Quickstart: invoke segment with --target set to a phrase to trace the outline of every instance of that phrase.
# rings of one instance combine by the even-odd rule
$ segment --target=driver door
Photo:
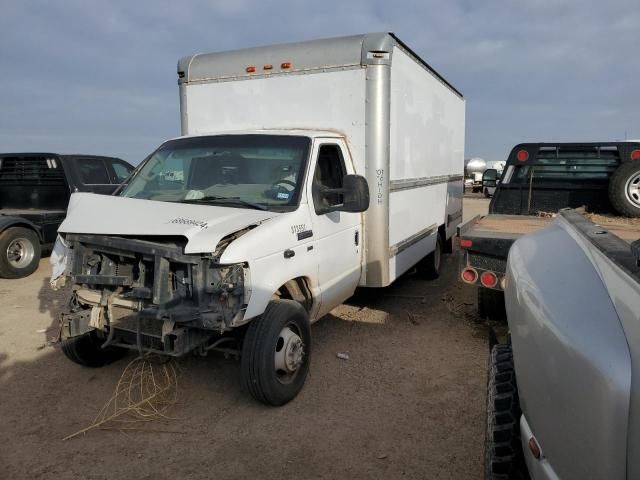
[[[319,284],[321,292],[320,314],[324,315],[348,298],[353,295],[361,274],[361,256],[362,250],[361,213],[355,213],[327,210],[342,203],[342,195],[336,194],[325,196],[318,194],[322,188],[341,188],[345,174],[354,173],[351,164],[345,161],[346,144],[340,139],[318,139],[314,149],[315,164],[308,191],[314,236],[317,242],[317,257],[319,261]]]

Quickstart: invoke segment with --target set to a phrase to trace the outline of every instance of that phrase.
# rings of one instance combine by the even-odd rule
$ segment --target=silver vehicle
[[[640,225],[615,217],[600,217],[596,225],[578,211],[566,209],[561,211],[548,227],[519,238],[510,249],[507,265],[505,298],[511,341],[510,345],[496,345],[492,350],[490,366],[486,462],[488,479],[522,478],[517,462],[524,463],[532,479],[640,479],[640,384],[637,373],[640,363],[640,252]]]

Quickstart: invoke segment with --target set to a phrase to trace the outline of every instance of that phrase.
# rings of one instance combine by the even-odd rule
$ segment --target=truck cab
[[[0,153],[0,278],[19,278],[27,276],[36,270],[42,251],[51,248],[56,238],[58,227],[65,216],[70,195],[74,192],[90,192],[110,194],[134,171],[130,164],[118,158],[88,155],[63,155],[52,153]]]

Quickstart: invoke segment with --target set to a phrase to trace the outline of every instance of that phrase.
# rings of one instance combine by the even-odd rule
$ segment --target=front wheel
[[[21,227],[13,227],[6,230],[0,234],[0,277],[15,279],[16,278],[22,278],[30,275],[37,269],[41,254],[41,248],[40,241],[36,232],[30,229]]]
[[[66,357],[75,363],[91,368],[96,368],[104,366],[113,362],[121,358],[126,355],[128,349],[116,347],[109,347],[104,349],[100,346],[105,342],[105,337],[94,330],[92,330],[81,335],[63,340],[61,344],[61,348]]]
[[[243,386],[255,399],[263,403],[274,406],[283,405],[295,398],[303,386],[309,370],[311,348],[311,338],[310,325],[307,312],[299,303],[291,300],[276,300],[269,303],[263,315],[251,321],[243,342],[241,364],[241,374]]]

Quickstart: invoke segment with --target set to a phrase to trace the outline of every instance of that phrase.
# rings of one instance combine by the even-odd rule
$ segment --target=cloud
[[[522,141],[563,140],[609,140],[640,136],[638,115],[640,66],[637,61],[637,31],[640,15],[635,1],[583,2],[562,0],[526,1],[489,0],[485,2],[418,0],[392,2],[355,0],[347,2],[259,1],[254,0],[173,2],[165,1],[108,2],[71,0],[59,2],[5,0],[0,21],[0,68],[3,80],[0,96],[0,150],[46,150],[112,154],[137,162],[165,139],[179,134],[178,98],[175,68],[177,59],[188,54],[374,31],[393,31],[465,94],[467,101],[467,156],[503,159],[512,145]]]

